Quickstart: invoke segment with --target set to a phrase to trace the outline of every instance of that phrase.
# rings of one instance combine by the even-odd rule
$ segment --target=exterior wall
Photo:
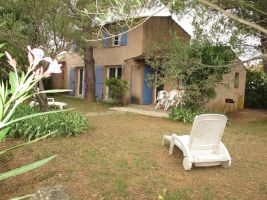
[[[122,65],[124,65],[124,61],[130,58],[132,58],[138,56],[142,54],[143,31],[143,27],[142,25],[137,28],[127,33],[127,44],[126,46],[122,46],[112,47],[107,48],[99,47],[94,49],[94,53],[95,65],[98,66]]]
[[[70,68],[73,67],[79,67],[84,66],[84,62],[81,56],[75,53],[69,52],[70,53],[66,53],[65,61],[66,63],[64,70],[64,77],[63,84],[62,84],[64,89],[69,89],[70,73]],[[75,90],[77,87],[77,79],[75,78]],[[77,76],[77,70],[75,70],[75,76],[76,78]],[[76,92],[75,93],[76,95]]]
[[[215,99],[210,101],[206,106],[207,108],[218,111],[223,111],[223,110],[225,103],[225,99],[228,98],[233,99],[235,102],[235,108],[241,111],[244,107],[245,86],[246,80],[246,70],[241,63],[235,66],[229,74],[225,75],[222,83],[218,85],[216,89],[217,95]],[[239,84],[238,88],[234,88],[234,81],[235,73],[239,73]],[[226,110],[227,112],[228,110],[228,104]],[[230,110],[233,110],[231,105]]]
[[[190,40],[190,35],[186,32],[170,17],[151,17],[144,25],[144,31],[143,48],[142,52],[143,54],[147,52],[155,45],[160,45],[164,44],[168,41],[169,41],[173,38],[173,34],[175,33],[179,36],[188,39],[186,40]]]
[[[147,51],[154,44],[158,43],[162,43],[167,40],[170,40],[172,36],[170,33],[172,32],[176,32],[180,35],[189,39],[191,39],[189,35],[169,17],[153,17],[146,22],[135,29],[127,33],[127,44],[124,46],[120,46],[104,48],[102,41],[98,43],[98,47],[94,48],[94,53],[95,65],[96,67],[100,66],[104,66],[103,75],[103,85],[102,89],[103,93],[103,98],[106,99],[106,89],[105,82],[108,76],[108,67],[117,66],[119,65],[122,66],[122,79],[127,81],[129,90],[128,89],[127,96],[128,102],[133,101],[130,103],[135,103],[142,104],[143,83],[144,79],[143,74],[144,61],[134,61],[134,58],[140,57],[144,56]],[[84,66],[84,61],[81,55],[71,52],[67,52],[65,58],[66,66],[65,66],[63,82],[61,87],[68,89],[70,84],[69,82],[70,72],[70,67],[75,67],[75,68]],[[78,79],[77,68],[75,71],[75,89],[74,94],[77,95]],[[132,85],[129,84],[132,79]],[[130,93],[130,85],[131,87],[131,96]],[[130,80],[131,76],[133,78]],[[129,62],[126,60],[130,60]]]
[[[61,71],[62,69],[62,73],[58,74],[52,74],[51,76],[52,86],[51,84],[52,88],[61,89],[67,89],[64,86],[64,82],[67,76],[66,75],[66,63],[64,62],[60,62],[58,63],[62,64]]]
[[[142,73],[143,63],[140,63],[134,60],[135,59],[131,59],[126,61],[125,66],[123,72],[123,78],[126,82],[127,80],[127,86],[128,90],[126,96],[126,101],[130,103],[141,104],[142,94],[142,81],[143,81],[142,77]]]

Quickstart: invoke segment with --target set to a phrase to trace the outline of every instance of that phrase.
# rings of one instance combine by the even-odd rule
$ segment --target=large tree
[[[251,44],[246,43],[246,38],[250,37],[251,38],[257,38],[261,41],[259,46],[255,46],[253,47],[262,52],[261,57],[265,66],[265,70],[267,73],[267,4],[267,0],[240,0],[236,1],[228,0],[187,0],[183,1],[175,1],[175,2],[171,9],[177,13],[185,13],[188,11],[195,14],[194,19],[197,20],[198,17],[198,23],[193,24],[199,28],[199,26],[205,27],[204,26],[208,27],[208,31],[210,32],[210,36],[214,38],[219,33],[221,38],[223,34],[227,35],[231,35],[231,36],[228,42],[232,44],[234,48],[239,48],[239,50],[245,50],[251,49]]]
[[[70,28],[66,16],[67,9],[68,7],[59,0],[20,0],[14,1],[8,0],[10,1],[1,1],[0,8],[0,20],[5,23],[0,30],[0,41],[6,44],[6,48],[14,55],[19,58],[21,63],[25,66],[28,64],[22,59],[25,58],[26,46],[30,45],[34,47],[40,47],[53,58],[55,58],[57,54],[66,49],[68,36],[70,35]],[[45,94],[35,96],[40,104],[42,111],[48,111],[48,106]],[[42,79],[39,83],[39,87],[42,91],[44,88]]]

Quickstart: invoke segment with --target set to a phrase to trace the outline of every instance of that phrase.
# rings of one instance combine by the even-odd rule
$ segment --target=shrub
[[[123,80],[116,78],[110,78],[106,80],[106,84],[109,88],[109,97],[116,101],[116,103],[121,104],[119,105],[123,105],[125,104],[125,100],[124,99],[127,89],[127,82]]]
[[[87,121],[81,114],[74,112],[67,111],[63,112],[53,113],[49,115],[41,116],[20,121],[12,125],[11,130],[8,136],[15,137],[27,137],[30,139],[43,136],[49,133],[57,130],[57,135],[66,136],[74,136],[86,131],[91,128]],[[36,113],[39,111],[37,108],[31,108],[27,105],[21,105],[15,113],[15,117],[19,117]]]
[[[267,107],[267,100],[266,102],[267,94],[267,76],[265,72],[263,71],[248,71],[247,74],[246,83],[245,102],[245,107],[252,108],[261,108],[266,109]]]
[[[212,113],[209,111],[204,109],[180,108],[172,109],[169,115],[170,119],[174,121],[179,121],[185,123],[193,123],[195,116],[202,114],[208,113]]]

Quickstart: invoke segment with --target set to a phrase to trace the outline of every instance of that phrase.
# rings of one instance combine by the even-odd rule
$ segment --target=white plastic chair
[[[183,99],[183,98],[185,91],[186,90],[181,90],[180,92],[179,90],[176,101],[176,105],[175,108],[176,108],[180,105],[181,108],[184,104]]]
[[[179,92],[178,90],[171,90],[169,93],[168,100],[166,104],[165,105],[164,111],[165,110],[167,111],[169,108],[170,107],[174,105],[177,101],[178,96]]]
[[[231,163],[231,158],[227,149],[221,141],[222,135],[223,135],[227,120],[226,116],[218,114],[204,114],[195,117],[193,125],[191,132],[191,135],[185,135],[179,136],[175,134],[163,136],[163,141],[162,146],[166,140],[170,141],[170,146],[169,153],[172,154],[174,146],[176,146],[182,150],[184,157],[183,162],[183,166],[185,170],[190,170],[192,167],[192,163],[196,166],[210,166],[221,165],[224,167],[230,167]]]
[[[164,107],[168,100],[168,95],[169,95],[167,91],[163,90],[158,92],[157,101],[156,99],[157,103],[157,104],[155,108],[153,109],[157,109],[162,105],[164,105]]]

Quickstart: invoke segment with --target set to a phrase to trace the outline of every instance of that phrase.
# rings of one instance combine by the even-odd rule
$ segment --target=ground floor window
[[[84,68],[78,68],[78,95],[84,95]]]
[[[109,67],[108,70],[109,70],[108,73],[108,77],[106,78],[119,78],[120,79],[122,75],[122,67],[121,66],[118,66],[114,67]]]
[[[113,67],[108,67],[107,79],[112,78],[116,78],[121,79],[122,75],[122,67],[120,66],[111,66]],[[109,89],[110,88],[106,87],[106,99],[109,99]]]

